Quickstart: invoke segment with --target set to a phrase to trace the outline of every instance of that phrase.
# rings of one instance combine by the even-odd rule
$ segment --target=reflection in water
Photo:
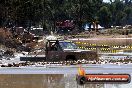
[[[61,79],[63,79],[63,75],[0,75],[0,88],[64,88],[64,81],[63,83]]]
[[[129,85],[131,84],[121,84],[123,85],[117,84],[87,84],[83,86],[77,85],[75,75],[68,74],[62,75],[64,74],[57,75],[59,74],[55,75],[48,74],[44,75],[46,74],[41,74],[37,75],[39,74],[34,75],[36,74],[28,75],[30,74],[23,75],[19,74],[19,75],[14,74],[16,75],[0,75],[0,88],[132,88],[132,86]]]

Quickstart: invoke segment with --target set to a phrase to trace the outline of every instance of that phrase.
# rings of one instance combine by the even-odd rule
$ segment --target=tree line
[[[45,28],[43,29],[49,29],[54,30],[55,28],[55,23],[56,21],[65,20],[74,20],[76,24],[76,27],[81,30],[83,24],[91,22],[98,22],[100,25],[106,27],[104,28],[108,28],[111,26],[117,26],[131,25],[132,23],[132,0],[108,0],[111,2],[107,3],[104,3],[103,0],[0,0],[0,26],[3,27],[9,25],[21,26],[25,27],[29,27],[33,25],[36,26],[41,25]]]

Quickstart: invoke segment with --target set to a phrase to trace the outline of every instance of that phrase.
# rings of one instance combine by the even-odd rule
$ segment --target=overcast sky
[[[109,2],[111,0],[102,0],[105,2]]]

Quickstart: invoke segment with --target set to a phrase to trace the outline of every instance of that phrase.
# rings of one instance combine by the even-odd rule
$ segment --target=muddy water
[[[28,74],[22,75],[18,74],[20,75],[0,75],[0,88],[125,88],[123,87],[128,88],[132,88],[132,84],[120,84],[122,85],[118,84],[87,84],[83,86],[81,86],[77,84],[75,79],[75,75],[68,74],[62,75],[63,74],[52,75],[48,74],[48,75],[41,74],[35,75],[30,75]]]
[[[63,79],[63,75],[0,75],[0,88],[64,88],[64,82],[62,81]]]

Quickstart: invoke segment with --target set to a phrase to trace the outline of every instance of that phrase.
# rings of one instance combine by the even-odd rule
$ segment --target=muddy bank
[[[72,41],[74,41],[74,42],[82,42],[80,44],[85,44],[85,43],[88,43],[88,44],[96,44],[96,45],[119,45],[119,46],[123,46],[123,45],[131,45],[132,44],[132,38],[106,38],[104,37],[104,38],[87,38],[87,39],[82,39],[82,38],[78,39],[76,37],[75,39],[71,39]],[[78,45],[79,45],[79,44]]]

